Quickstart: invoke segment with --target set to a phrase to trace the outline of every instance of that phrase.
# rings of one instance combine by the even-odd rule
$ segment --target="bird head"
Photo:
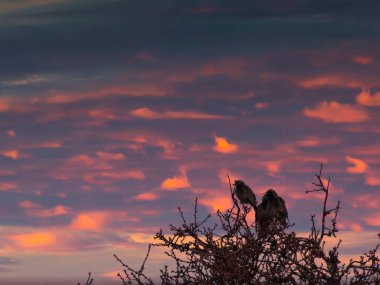
[[[240,180],[235,180],[234,185],[236,187],[242,186],[245,185],[244,181]]]
[[[267,190],[265,195],[269,196],[267,197],[270,198],[278,198],[278,195],[275,190],[271,189]]]

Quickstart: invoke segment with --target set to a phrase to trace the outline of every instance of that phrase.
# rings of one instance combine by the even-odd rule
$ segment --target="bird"
[[[278,196],[278,195],[274,189],[267,190],[262,199],[262,202],[255,208],[256,214],[256,221],[259,227],[264,227],[269,225],[273,223],[276,223],[286,228],[288,217],[288,212],[286,207],[285,202],[282,197]]]
[[[256,197],[251,188],[247,185],[246,185],[244,181],[240,180],[235,180],[235,184],[234,182],[235,188],[235,192],[239,200],[242,204],[250,204],[255,208],[257,204]]]

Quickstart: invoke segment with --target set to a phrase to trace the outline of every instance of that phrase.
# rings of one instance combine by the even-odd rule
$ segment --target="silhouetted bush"
[[[379,246],[355,260],[351,260],[344,264],[340,259],[339,247],[342,240],[337,241],[336,245],[330,249],[326,248],[326,237],[336,237],[338,230],[336,225],[340,207],[339,203],[332,209],[327,208],[330,178],[326,184],[322,181],[322,165],[320,171],[316,176],[316,181],[313,189],[305,192],[319,192],[324,194],[320,227],[315,220],[315,214],[311,218],[311,230],[307,237],[302,237],[290,230],[292,226],[288,224],[285,228],[279,226],[274,223],[258,233],[254,223],[248,223],[247,216],[252,210],[251,206],[239,205],[235,195],[234,190],[230,183],[231,198],[234,206],[224,212],[217,211],[218,223],[211,226],[207,225],[210,215],[203,219],[199,219],[196,199],[194,213],[191,221],[187,220],[179,207],[179,214],[182,220],[182,224],[178,226],[170,225],[171,234],[164,234],[162,228],[155,236],[157,243],[150,245],[146,256],[140,268],[135,270],[115,255],[116,260],[123,266],[123,272],[119,274],[122,284],[154,284],[153,280],[144,273],[145,265],[152,246],[166,248],[166,253],[175,263],[175,269],[170,269],[165,265],[160,271],[160,284],[333,284],[380,284],[380,264],[377,252]]]

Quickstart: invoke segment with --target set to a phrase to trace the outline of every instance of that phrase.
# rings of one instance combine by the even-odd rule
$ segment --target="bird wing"
[[[278,197],[280,198],[278,199],[280,204],[279,211],[280,216],[281,218],[285,218],[288,219],[288,213],[285,203],[284,199],[282,197]]]

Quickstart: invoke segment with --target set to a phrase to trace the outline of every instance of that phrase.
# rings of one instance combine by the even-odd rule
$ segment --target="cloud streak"
[[[130,111],[130,115],[134,117],[148,120],[163,119],[190,119],[201,120],[220,119],[224,119],[227,117],[220,115],[216,115],[193,111],[169,111],[160,113],[158,112],[153,111],[149,108],[143,107],[144,108],[140,108]]]
[[[313,108],[305,108],[302,113],[307,117],[308,117],[320,120],[327,123],[352,123],[363,122],[369,120],[369,115],[366,110],[358,106],[348,104],[344,104],[334,101],[329,102],[323,101]]]

